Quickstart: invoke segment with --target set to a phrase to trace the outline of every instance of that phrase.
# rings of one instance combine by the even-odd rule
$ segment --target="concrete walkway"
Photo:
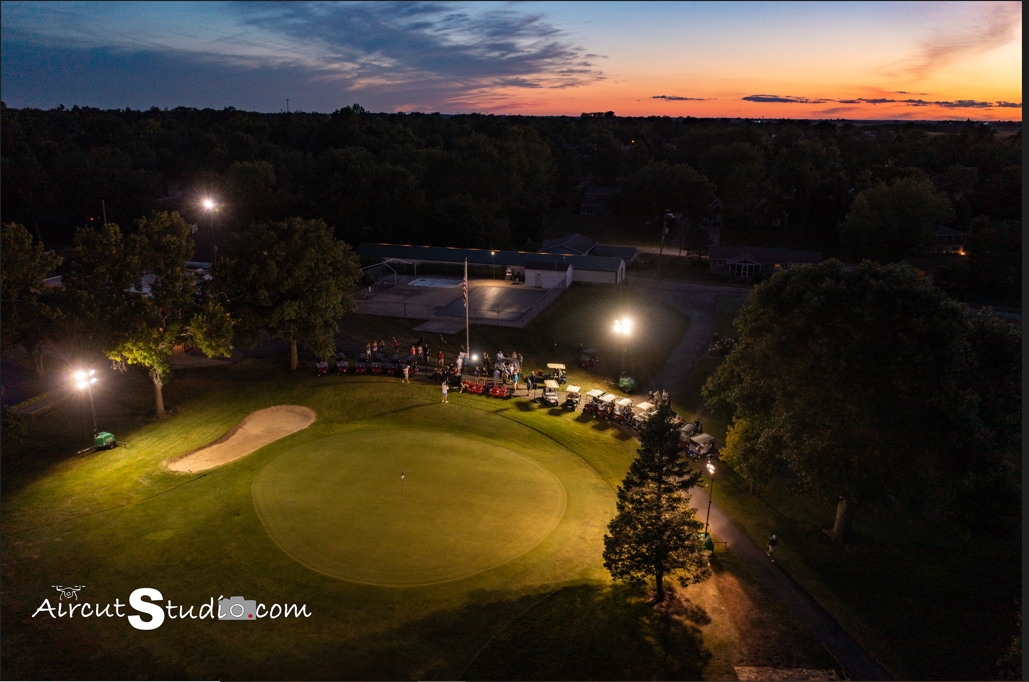
[[[890,674],[876,661],[808,594],[784,572],[768,558],[764,550],[737,528],[716,503],[711,503],[710,523],[712,533],[727,543],[728,548],[751,568],[756,577],[787,606],[836,659],[853,680],[890,680]],[[746,298],[751,290],[628,277],[626,281],[629,286],[645,290],[654,298],[678,310],[690,318],[690,328],[647,390],[665,388],[675,397],[690,381],[698,358],[706,353],[716,321],[716,299],[723,296]],[[705,516],[709,500],[706,489],[692,488],[692,504]]]

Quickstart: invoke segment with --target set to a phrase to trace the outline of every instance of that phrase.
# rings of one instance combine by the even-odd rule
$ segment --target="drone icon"
[[[61,594],[61,599],[67,598],[69,599],[73,598],[78,599],[77,592],[86,586],[80,585],[73,587],[66,587],[54,585],[53,587]]]

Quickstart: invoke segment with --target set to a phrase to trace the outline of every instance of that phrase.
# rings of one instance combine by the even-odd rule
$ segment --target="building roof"
[[[563,253],[571,255],[588,255],[592,249],[598,245],[598,242],[577,233],[545,242],[540,249],[540,253]]]
[[[530,261],[525,264],[525,268],[534,270],[566,272],[572,266],[566,263],[543,262],[537,261]]]
[[[943,226],[936,226],[934,229],[936,236],[940,237],[945,236],[964,237],[968,237],[967,233]]]
[[[765,264],[772,263],[789,263],[793,264],[804,263],[819,263],[823,260],[821,252],[815,251],[797,251],[781,248],[759,247],[723,247],[719,246],[710,248],[709,258],[713,260],[736,260],[740,257],[744,257],[754,262]]]
[[[621,191],[621,187],[613,186],[588,186],[585,190],[585,195],[591,195],[607,197],[617,194]]]
[[[611,257],[621,258],[626,261],[630,261],[634,259],[638,256],[638,248],[631,246],[619,246],[603,244],[599,244],[590,252],[592,256]]]
[[[393,258],[454,263],[463,263],[467,257],[469,264],[524,267],[528,262],[567,263],[577,270],[609,272],[617,272],[624,262],[619,258],[551,254],[514,251],[499,251],[491,252],[490,250],[373,243],[361,243],[354,252],[361,258]]]

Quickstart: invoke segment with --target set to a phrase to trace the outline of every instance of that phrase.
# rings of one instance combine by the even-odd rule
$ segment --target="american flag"
[[[462,285],[463,297],[464,305],[467,309],[468,305],[468,286],[467,265],[467,261],[466,259],[464,277]]]

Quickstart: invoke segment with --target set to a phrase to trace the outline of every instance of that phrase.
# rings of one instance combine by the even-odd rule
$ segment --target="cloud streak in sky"
[[[670,101],[709,101],[716,98],[699,98],[695,97],[675,96],[661,95],[659,96],[652,96],[651,99],[656,99]]]
[[[763,103],[789,103],[818,104],[825,103],[832,100],[818,99],[811,99],[803,97],[768,95],[751,95],[740,98],[744,101]]]
[[[1017,37],[1022,24],[1022,11],[1021,2],[1005,2],[993,4],[980,4],[982,15],[979,21],[959,31],[939,32],[923,41],[918,52],[907,59],[889,66],[886,70],[896,76],[915,81],[925,79],[936,71],[961,59],[984,53],[1007,44]]]

